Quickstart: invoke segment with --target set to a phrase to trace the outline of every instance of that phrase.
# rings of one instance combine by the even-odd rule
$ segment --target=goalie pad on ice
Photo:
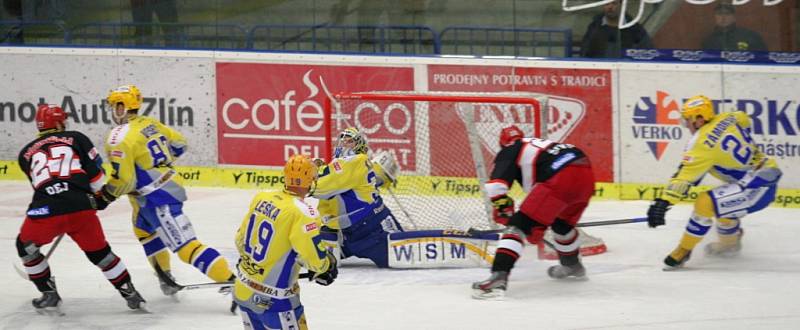
[[[600,238],[589,235],[579,228],[579,234],[580,246],[579,250],[581,256],[587,256],[601,254],[607,251],[607,248],[603,240]],[[538,259],[543,260],[558,260],[559,258],[557,252],[551,247],[546,244],[545,241],[549,242],[553,242],[553,231],[549,229],[545,232],[544,239],[537,244]]]
[[[389,234],[387,244],[388,262],[390,268],[455,268],[488,267],[492,265],[496,248],[500,233],[470,234],[466,232],[457,230],[426,230],[394,233]]]

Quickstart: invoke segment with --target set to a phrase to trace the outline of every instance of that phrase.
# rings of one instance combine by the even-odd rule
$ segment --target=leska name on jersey
[[[0,101],[0,122],[32,122],[35,118],[36,109],[38,104],[59,104],[73,123],[112,125],[111,115],[107,109],[107,103],[104,99],[98,103],[76,103],[72,95],[65,95],[58,103],[56,100],[39,97],[36,103],[27,101],[23,102],[5,101]],[[180,105],[175,98],[159,97],[144,97],[139,114],[156,118],[163,123],[172,126],[194,126],[194,109],[190,106]]]

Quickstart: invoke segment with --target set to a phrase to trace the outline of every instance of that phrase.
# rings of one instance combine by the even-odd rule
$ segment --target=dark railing
[[[259,25],[252,28],[249,35],[249,49],[259,50],[310,51],[318,52],[403,54],[438,54],[438,36],[431,28],[423,26],[348,26],[324,24],[320,25]]]
[[[527,56],[544,57],[570,57],[572,45],[571,29],[554,29],[471,27],[447,27],[439,34],[429,27],[413,25],[407,26],[390,26],[368,25],[350,26],[325,24],[309,25],[259,25],[247,30],[238,25],[226,24],[215,25],[172,23],[94,23],[79,25],[69,29],[51,22],[36,22],[0,21],[0,44],[43,45],[58,46],[63,45],[138,48],[216,49],[231,50],[258,50],[304,52],[430,55],[447,54]]]
[[[440,45],[442,53],[461,55],[501,55],[535,57],[572,57],[572,33],[571,29],[521,28],[497,28],[457,26],[445,28],[440,35]]]

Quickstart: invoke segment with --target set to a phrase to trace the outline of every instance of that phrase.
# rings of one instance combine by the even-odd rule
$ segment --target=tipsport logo
[[[681,101],[662,91],[657,91],[654,99],[649,96],[641,97],[637,102],[634,109],[632,131],[634,138],[645,141],[655,158],[659,161],[670,143],[680,140],[683,136],[684,131],[681,126],[679,110]]]

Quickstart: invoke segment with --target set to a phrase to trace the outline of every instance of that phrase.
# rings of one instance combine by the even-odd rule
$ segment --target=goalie
[[[441,230],[405,231],[390,210],[384,203],[378,188],[396,184],[399,170],[395,158],[388,152],[378,152],[371,161],[368,156],[367,138],[356,128],[348,128],[340,132],[334,152],[334,159],[328,164],[318,160],[320,167],[318,185],[311,195],[319,200],[319,210],[326,220],[322,232],[323,239],[330,247],[340,246],[342,258],[354,256],[369,259],[380,268],[404,268],[464,267],[489,266],[499,234],[480,234],[472,235],[461,231]]]

